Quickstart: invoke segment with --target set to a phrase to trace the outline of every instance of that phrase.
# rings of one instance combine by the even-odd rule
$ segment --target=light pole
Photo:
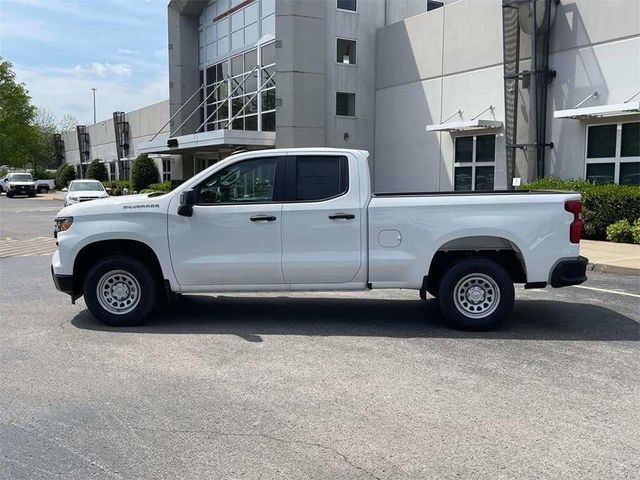
[[[93,119],[95,125],[96,123],[96,92],[97,88],[92,88],[93,96]]]

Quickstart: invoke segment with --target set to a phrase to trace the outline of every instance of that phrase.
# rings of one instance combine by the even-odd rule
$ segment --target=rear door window
[[[340,196],[348,191],[348,165],[346,156],[313,156],[298,156],[290,160],[287,166],[288,200],[299,201],[320,201]]]

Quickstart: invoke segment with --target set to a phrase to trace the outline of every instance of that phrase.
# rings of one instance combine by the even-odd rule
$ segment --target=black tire
[[[158,285],[149,269],[142,263],[134,258],[122,255],[115,255],[102,259],[90,268],[84,280],[83,290],[86,304],[90,312],[99,320],[105,324],[118,327],[139,325],[145,322],[153,310],[157,300],[159,291]],[[114,288],[123,288],[127,297],[119,301],[114,292]],[[131,300],[135,303],[131,305],[123,303],[130,300],[129,294],[133,295],[137,289],[138,293],[137,301]],[[103,304],[111,305],[113,309],[123,307],[122,313],[115,313],[105,308]],[[98,287],[105,295],[102,301],[98,299]],[[122,290],[117,291],[122,295]]]
[[[439,285],[439,292],[438,301],[441,312],[449,324],[455,328],[467,330],[488,330],[498,325],[512,310],[515,294],[513,282],[502,266],[495,262],[485,258],[470,258],[456,263],[445,273]]]
[[[7,192],[6,195],[7,198],[13,198],[13,194],[9,192]]]
[[[34,193],[29,193],[28,196],[31,197],[36,197],[36,192],[32,192]]]
[[[49,192],[49,188],[46,186],[42,186],[38,188],[38,193],[45,194],[47,194]]]

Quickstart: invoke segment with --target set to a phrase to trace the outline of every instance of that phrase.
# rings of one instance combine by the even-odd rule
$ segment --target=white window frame
[[[355,10],[343,9],[338,7],[338,0],[335,0],[336,4],[336,9],[339,11],[351,13],[356,13],[358,12],[359,2],[360,4],[359,0],[354,0],[355,2]]]
[[[621,157],[622,129],[622,125],[630,123],[640,123],[638,119],[632,119],[623,121],[613,122],[588,124],[585,130],[585,140],[584,157],[585,159],[583,173],[583,178],[587,180],[587,171],[588,165],[595,164],[614,164],[614,184],[619,184],[620,176],[620,167],[621,163],[640,163],[640,156],[625,157]],[[589,132],[590,128],[595,127],[609,126],[616,125],[615,153],[615,157],[588,158],[588,148]]]
[[[492,190],[495,190],[496,155],[497,135],[492,133],[484,133],[468,134],[469,132],[466,134],[462,133],[454,137],[453,160],[453,170],[452,187],[455,192],[455,169],[461,167],[471,167],[471,178],[472,182],[471,187],[471,191],[476,191],[476,167],[493,167],[494,171],[494,184]],[[494,150],[493,161],[488,162],[484,161],[480,162],[476,161],[477,146],[477,136],[494,136]],[[472,148],[472,158],[471,162],[456,162],[456,143],[459,138],[466,138],[469,137],[473,137]]]
[[[358,58],[358,43],[357,39],[351,38],[341,37],[337,37],[335,47],[336,45],[335,53],[336,51],[336,64],[341,65],[352,67],[357,66]],[[354,63],[346,63],[338,61],[337,58],[338,43],[340,40],[352,42],[354,42],[355,46],[355,50],[354,51],[356,59]]]

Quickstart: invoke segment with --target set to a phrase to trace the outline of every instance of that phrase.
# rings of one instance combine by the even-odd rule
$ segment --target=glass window
[[[261,158],[242,161],[229,166],[215,173],[198,187],[198,203],[210,204],[223,203],[268,203],[273,201],[273,191],[275,179],[276,158]]]
[[[218,40],[217,45],[218,43],[218,56],[223,55],[229,52],[229,38],[230,37],[226,36]]]
[[[352,40],[343,39],[337,38],[337,56],[336,60],[338,63],[349,64],[356,64],[356,41]]]
[[[211,25],[213,26],[209,26],[206,30],[206,40],[207,44],[209,44],[215,41],[216,41],[217,37],[216,33],[216,29],[215,25]]]
[[[171,180],[171,160],[169,159],[162,159],[162,182],[166,182]]]
[[[272,42],[266,45],[261,48],[261,65],[264,66],[275,64],[275,43]]]
[[[228,17],[222,19],[216,23],[217,29],[217,33],[218,39],[220,39],[225,36],[229,35],[229,28]]]
[[[246,25],[256,22],[257,22],[258,18],[258,2],[257,2],[247,6],[244,10],[244,20]]]
[[[275,14],[272,14],[262,19],[261,23],[262,31],[262,35],[273,34],[275,33]]]
[[[635,122],[633,123],[628,123],[622,124],[621,141],[621,157],[640,157],[640,122]]]
[[[614,183],[615,175],[615,163],[593,163],[587,165],[586,179],[598,184]]]
[[[495,135],[482,135],[476,137],[476,162],[495,162]]]
[[[245,11],[241,10],[231,15],[231,21],[232,31],[234,32],[239,30],[244,27],[244,12]]]
[[[619,183],[626,185],[640,185],[640,162],[624,162],[620,164],[620,179]]]
[[[243,73],[244,72],[243,57],[242,55],[234,56],[231,60],[231,75],[233,76],[237,76]]]
[[[231,34],[231,49],[234,50],[241,48],[244,44],[244,30],[240,30]]]
[[[357,0],[337,0],[337,8],[343,10],[354,11],[355,13],[357,5]]]
[[[336,92],[336,115],[345,116],[355,116],[355,93]]]
[[[470,136],[458,137],[455,139],[454,168],[454,190],[459,191],[485,191],[494,189],[495,163],[495,149],[496,135],[479,135],[477,136]]]
[[[494,166],[477,166],[475,173],[475,190],[481,191],[494,190]]]
[[[245,37],[245,44],[253,44],[257,42],[259,38],[258,28],[258,24],[257,22],[246,26],[244,31]]]
[[[262,16],[265,17],[271,14],[275,13],[275,0],[262,0]]]
[[[588,127],[587,158],[611,158],[615,157],[616,145],[616,132],[617,126],[614,124],[612,125],[592,126]]]
[[[472,167],[456,167],[455,170],[454,189],[457,191],[472,191]]]
[[[275,131],[276,124],[275,121],[275,112],[272,112],[268,113],[264,113],[262,116],[262,131]]]
[[[325,156],[298,156],[296,162],[296,199],[306,201],[328,199],[342,194],[346,192],[348,187],[347,157]]]
[[[585,178],[596,183],[614,183],[636,185],[640,184],[638,168],[640,164],[640,122],[628,122],[623,123],[587,126],[587,148]]]
[[[469,137],[459,137],[455,139],[455,163],[468,162],[472,162],[473,158],[473,137],[471,136]]]

